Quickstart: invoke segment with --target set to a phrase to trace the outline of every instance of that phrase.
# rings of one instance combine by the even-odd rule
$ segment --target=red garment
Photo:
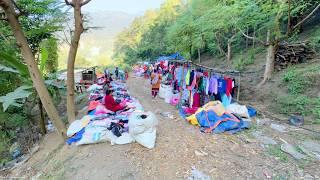
[[[207,72],[203,72],[203,75],[206,77],[210,76],[208,75],[210,74],[206,71]]]
[[[124,109],[124,107],[116,103],[114,99],[111,95],[106,95],[104,99],[105,103],[105,107],[109,110],[114,112]]]
[[[200,94],[198,93],[194,93],[193,100],[192,108],[200,107],[201,106],[200,103]]]
[[[226,84],[226,95],[229,96],[231,95],[232,89],[232,79],[230,78],[225,77],[224,80],[225,78]]]

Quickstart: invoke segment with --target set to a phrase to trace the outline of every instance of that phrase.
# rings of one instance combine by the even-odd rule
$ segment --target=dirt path
[[[11,173],[11,176],[21,176],[38,177],[41,179],[185,179],[190,175],[192,167],[194,167],[215,179],[266,179],[268,175],[275,177],[289,179],[293,179],[298,178],[298,165],[293,159],[283,162],[276,157],[266,153],[264,148],[251,136],[251,131],[255,131],[255,127],[248,131],[235,135],[218,135],[204,134],[200,133],[199,128],[190,125],[178,116],[177,110],[172,106],[159,99],[155,101],[151,101],[149,82],[141,78],[129,78],[128,85],[131,95],[139,99],[146,111],[151,111],[156,113],[159,120],[159,125],[157,131],[157,138],[156,147],[150,151],[136,143],[127,145],[119,145],[113,146],[108,143],[97,144],[84,146],[68,146],[64,145],[58,148],[58,141],[54,138],[56,134],[49,134],[40,147],[40,151],[36,154],[25,164]],[[165,118],[158,114],[159,111],[172,113],[178,118],[174,120]],[[196,155],[195,151],[204,151],[204,156]]]

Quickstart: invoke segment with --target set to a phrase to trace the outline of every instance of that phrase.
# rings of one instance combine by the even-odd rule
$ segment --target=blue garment
[[[66,143],[69,145],[71,145],[73,143],[80,141],[85,131],[85,128],[83,128],[73,136],[67,139]]]
[[[218,80],[218,93],[225,93],[226,91],[226,85],[227,85],[225,80],[220,78]]]
[[[249,106],[248,108],[247,106],[248,110],[249,116],[252,117],[256,116],[257,112],[255,108],[254,110],[254,108]]]
[[[180,84],[182,80],[182,75],[183,71],[182,67],[178,67],[176,70],[176,78],[178,82],[178,84]]]
[[[212,133],[221,133],[225,132],[234,133],[241,131],[242,129],[249,128],[249,122],[244,122],[241,118],[237,118],[238,122],[230,119],[234,119],[236,117],[229,114],[223,114],[222,116],[218,116],[214,111],[210,110],[207,112],[203,110],[204,111],[202,111],[196,115],[196,117],[201,127],[201,131],[205,131],[208,128],[210,128],[216,125],[216,126],[212,131]],[[226,119],[228,119],[230,120],[226,120]]]
[[[189,99],[189,95],[190,93],[188,92],[190,91],[184,88],[182,92],[182,96],[181,99],[184,100],[188,100]]]
[[[224,107],[228,107],[231,103],[232,99],[231,95],[229,96],[228,96],[224,93],[219,95],[221,95],[221,97],[222,103]]]

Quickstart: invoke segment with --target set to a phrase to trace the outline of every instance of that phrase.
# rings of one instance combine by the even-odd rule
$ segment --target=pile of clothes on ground
[[[156,137],[156,128],[158,121],[155,115],[151,112],[145,112],[138,100],[130,96],[125,83],[121,81],[113,81],[108,85],[108,89],[112,90],[112,95],[118,105],[126,107],[116,112],[106,108],[108,105],[104,104],[105,95],[103,86],[96,84],[94,84],[86,90],[90,92],[88,109],[88,114],[81,119],[73,122],[70,125],[67,132],[68,139],[67,144],[74,144],[78,145],[98,143],[108,141],[112,144],[126,144],[134,142],[137,142],[147,148],[154,148]]]
[[[229,105],[226,107],[219,101],[212,101],[199,108],[197,107],[190,107],[182,106],[179,110],[180,115],[185,119],[191,124],[200,127],[201,132],[210,133],[220,133],[227,132],[233,134],[250,127],[250,118],[256,115],[255,109],[234,103]]]

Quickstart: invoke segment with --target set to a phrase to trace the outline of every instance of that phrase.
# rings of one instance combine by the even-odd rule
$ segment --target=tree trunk
[[[255,26],[254,28],[253,35],[254,39],[253,37],[253,42],[251,43],[253,43],[252,47],[255,48],[255,32],[256,34],[255,30]]]
[[[250,39],[246,38],[246,51],[248,48],[248,40]],[[249,28],[247,26],[247,29],[246,34],[249,35]]]
[[[232,49],[232,41],[228,40],[228,46],[227,57],[227,61],[230,62],[232,57],[232,51],[231,53]]]
[[[41,101],[42,100],[38,99],[38,103],[40,114],[40,116],[39,127],[42,135],[45,135],[47,133],[45,123],[45,118],[43,110],[43,106]]]
[[[275,53],[276,49],[275,45],[271,44],[269,45],[268,46],[266,60],[266,67],[264,75],[264,79],[267,80],[271,79],[272,74],[274,70]]]
[[[264,74],[264,78],[262,82],[260,83],[259,83],[258,87],[264,84],[266,81],[271,79],[273,71],[274,71],[274,65],[276,49],[276,45],[271,43],[270,40],[270,31],[268,31],[267,36],[267,43],[268,45],[266,59],[266,65]]]
[[[217,47],[220,52],[220,54],[225,56],[226,54],[226,53],[223,49],[220,44],[220,39],[219,41],[218,35],[219,34],[215,33],[215,37],[217,42]]]
[[[288,15],[287,30],[287,38],[291,33],[291,0],[288,0]]]
[[[198,48],[198,58],[200,64],[201,62],[201,55],[200,48]]]
[[[67,65],[67,108],[68,122],[70,123],[74,121],[75,119],[75,100],[74,96],[75,92],[74,90],[75,86],[74,77],[74,68],[76,56],[79,44],[80,37],[83,31],[83,26],[81,10],[81,5],[79,1],[75,1],[74,7],[74,11],[75,29],[71,42],[71,46],[70,46]]]
[[[8,22],[12,29],[17,42],[18,47],[21,49],[21,52],[29,71],[34,86],[37,92],[50,119],[52,120],[60,135],[63,135],[60,137],[65,137],[66,133],[66,129],[65,125],[61,120],[47,89],[44,83],[44,81],[41,75],[37,65],[35,59],[29,46],[26,38],[18,21],[15,10],[11,1],[9,0],[0,0],[0,5],[3,9],[7,17]]]

